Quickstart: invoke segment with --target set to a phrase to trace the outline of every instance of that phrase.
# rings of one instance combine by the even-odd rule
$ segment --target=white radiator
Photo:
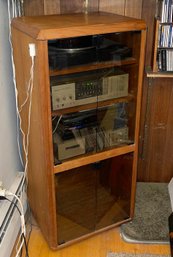
[[[0,256],[3,257],[10,257],[13,248],[19,232],[20,228],[20,215],[17,209],[13,204],[6,200],[0,200]],[[23,172],[18,172],[16,177],[11,187],[7,189],[13,193],[18,194],[21,190],[21,181],[23,176]],[[26,211],[27,205],[26,195],[22,193],[21,199],[25,211]],[[12,200],[12,197],[7,197],[11,200]]]

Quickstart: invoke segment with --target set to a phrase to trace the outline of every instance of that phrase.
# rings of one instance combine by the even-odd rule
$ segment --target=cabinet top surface
[[[85,14],[83,13],[77,14],[73,14],[51,15],[37,16],[27,17],[25,16],[21,17],[12,19],[12,27],[17,29],[30,36],[38,40],[45,40],[61,38],[73,37],[98,34],[118,32],[129,31],[142,30],[146,29],[146,25],[144,21],[139,19],[136,19],[119,15],[108,13],[98,12]]]

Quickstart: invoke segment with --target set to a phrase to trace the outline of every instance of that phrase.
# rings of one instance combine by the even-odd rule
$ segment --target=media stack
[[[159,21],[158,26],[158,49],[157,54],[158,70],[160,71],[164,71],[169,72],[173,71],[173,21],[173,0],[158,0],[157,17]]]

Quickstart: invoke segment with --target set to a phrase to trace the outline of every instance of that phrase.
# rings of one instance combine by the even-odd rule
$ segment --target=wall
[[[15,106],[15,95],[13,83],[12,74],[11,55],[10,46],[8,38],[9,32],[8,18],[8,14],[7,1],[5,0],[0,0],[0,25],[1,23],[0,30],[0,179],[3,183],[4,186],[9,187],[12,183],[17,173],[17,171],[21,170],[21,166],[18,153],[17,140],[17,122]]]
[[[82,12],[84,11],[84,4],[85,0],[70,0],[72,1],[66,0],[25,0],[24,3],[24,12],[26,16],[39,15],[47,14],[68,13],[73,12],[71,13]],[[104,0],[88,0],[88,11],[90,12],[99,11],[103,11],[115,13],[132,17],[139,18],[141,17],[141,15],[143,0],[108,0],[110,1]]]

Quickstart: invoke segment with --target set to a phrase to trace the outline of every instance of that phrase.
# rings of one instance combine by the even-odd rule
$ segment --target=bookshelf
[[[159,0],[157,1],[156,14],[156,19],[155,40],[154,53],[153,70],[155,72],[159,72],[168,74],[173,72],[173,1],[171,0]]]

